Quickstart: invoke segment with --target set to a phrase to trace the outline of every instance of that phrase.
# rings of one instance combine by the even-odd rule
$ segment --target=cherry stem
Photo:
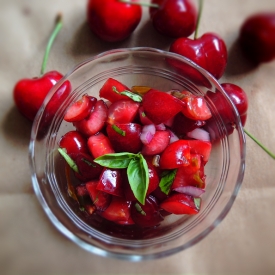
[[[244,132],[257,144],[270,156],[274,159],[275,159],[275,154],[271,153],[269,149],[268,149],[257,139],[245,129],[244,128]]]
[[[198,17],[197,19],[195,32],[194,36],[194,40],[197,39],[198,33],[199,23],[200,25],[201,16],[203,8],[203,0],[199,0],[199,6]]]
[[[160,6],[158,4],[152,3],[139,2],[135,2],[130,0],[118,0],[121,2],[130,4],[142,6],[155,8],[159,8]]]
[[[41,70],[41,75],[43,75],[44,74],[48,59],[50,51],[50,50],[55,39],[57,35],[61,29],[63,24],[62,21],[62,15],[60,14],[58,14],[55,22],[55,26],[53,32],[52,32],[47,44],[45,52],[43,59]]]

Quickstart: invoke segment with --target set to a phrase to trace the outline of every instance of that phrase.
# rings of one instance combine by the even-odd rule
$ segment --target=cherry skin
[[[141,19],[142,14],[142,10],[139,5],[129,4],[123,3],[117,0],[89,0],[87,8],[87,18],[88,24],[93,33],[94,33],[101,39],[108,42],[116,42],[121,41],[129,37],[138,25]]]
[[[14,88],[13,95],[16,106],[22,115],[23,115],[31,121],[33,121],[46,96],[50,90],[63,76],[63,75],[56,71],[52,71],[45,73],[42,77],[30,79],[25,79],[19,80],[16,84]]]
[[[225,70],[227,62],[227,49],[225,43],[217,34],[211,33],[206,33],[200,37],[194,40],[189,38],[180,38],[175,40],[171,45],[169,51],[179,54],[191,60],[201,67],[208,71],[210,73],[218,80],[223,74]]]
[[[244,90],[240,87],[234,84],[230,83],[222,83],[221,85],[232,101],[236,107],[239,113],[243,127],[245,124],[247,116],[248,104],[248,98]]]
[[[162,34],[175,38],[183,37],[187,37],[193,33],[195,29],[196,25],[197,17],[197,11],[192,1],[188,0],[152,0],[151,3],[159,5],[159,8],[150,7],[150,15],[154,28]]]
[[[247,18],[241,26],[239,40],[241,48],[246,56],[253,62],[257,64],[270,61],[275,58],[275,12],[271,12],[269,13],[260,13],[254,14]]]

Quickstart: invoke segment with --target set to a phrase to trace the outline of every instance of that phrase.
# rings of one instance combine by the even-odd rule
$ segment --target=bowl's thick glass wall
[[[140,260],[157,258],[175,253],[193,245],[204,237],[226,216],[232,205],[243,180],[245,152],[245,143],[244,136],[237,111],[216,80],[206,72],[190,61],[174,54],[148,48],[134,48],[132,49],[119,49],[101,54],[76,67],[63,78],[52,90],[46,99],[33,125],[30,146],[30,160],[34,190],[47,215],[56,227],[69,238],[86,250],[100,255],[114,257],[136,261]],[[149,234],[142,239],[120,238],[101,232],[97,226],[90,226],[81,217],[81,213],[76,212],[72,201],[68,196],[65,187],[67,183],[64,173],[64,165],[57,151],[59,139],[68,131],[74,128],[63,120],[66,109],[71,103],[87,93],[97,97],[99,89],[109,77],[115,78],[130,87],[134,85],[150,86],[163,91],[174,89],[186,89],[195,94],[205,96],[213,115],[215,123],[214,128],[216,135],[218,130],[219,138],[213,144],[213,148],[210,159],[206,166],[207,183],[206,192],[202,197],[203,203],[199,214],[191,217],[170,215],[165,221],[153,234]],[[43,112],[48,102],[64,81],[69,81],[72,89],[70,95],[63,101],[55,115],[47,134],[42,138],[37,135]],[[208,92],[221,93],[235,118],[235,130],[229,135],[216,107],[206,95]]]

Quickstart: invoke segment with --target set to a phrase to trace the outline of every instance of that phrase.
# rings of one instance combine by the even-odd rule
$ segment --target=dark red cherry
[[[70,154],[70,156],[75,162],[78,168],[79,172],[75,173],[76,177],[82,181],[82,182],[86,182],[90,180],[97,179],[100,175],[103,169],[103,167],[93,161],[95,159],[89,154],[80,152],[76,154]]]
[[[270,61],[275,58],[275,12],[266,12],[264,13],[260,13],[254,14],[247,18],[243,23],[240,30],[239,40],[241,48],[243,51],[244,55],[248,57],[252,61],[256,63],[266,62]]]
[[[15,103],[20,113],[30,120],[33,121],[46,96],[49,92],[52,87],[64,76],[56,71],[51,71],[38,78],[28,79],[28,78],[18,81],[14,88],[13,94]]]
[[[205,125],[205,121],[201,120],[196,120],[190,119],[185,116],[180,112],[175,117],[171,128],[178,136],[182,136],[191,131],[204,125]]]
[[[222,83],[221,85],[232,101],[236,107],[239,113],[243,127],[245,124],[247,116],[248,104],[248,98],[244,90],[240,87],[234,84],[230,83]]]
[[[200,37],[194,40],[189,38],[180,38],[175,40],[171,45],[169,51],[179,54],[191,60],[214,76],[218,80],[223,74],[225,70],[227,63],[227,49],[225,43],[217,34],[211,33],[206,33]],[[206,80],[202,79],[201,81],[202,76],[198,75],[199,74],[189,68],[182,67],[183,74],[187,72],[188,76],[191,75],[192,79],[196,79],[202,82]],[[181,68],[179,65],[179,69]]]
[[[140,139],[141,129],[141,125],[136,123],[128,123],[122,124],[117,123],[112,125],[108,124],[107,129],[107,134],[112,145],[112,146],[116,152],[123,152],[138,153],[141,149],[142,147],[142,143]]]
[[[158,204],[156,200],[153,196],[148,196],[145,201],[145,205],[143,205],[137,202],[133,202],[131,206],[131,216],[135,224],[136,224],[142,227],[149,227],[158,225],[162,220],[163,222],[163,218],[160,213]]]
[[[105,41],[111,42],[115,42],[123,40],[130,36],[135,29],[138,25],[141,19],[142,13],[142,8],[138,5],[130,4],[121,2],[117,0],[89,0],[87,8],[87,16],[88,24],[91,30],[101,39]]]
[[[54,85],[64,76],[62,74],[56,71],[50,71],[45,74],[45,69],[52,44],[55,38],[62,26],[62,19],[61,15],[58,15],[55,27],[51,35],[47,45],[41,69],[41,76],[39,77],[20,79],[16,84],[13,91],[13,96],[15,104],[20,113],[31,121],[33,121],[45,98]]]
[[[194,31],[196,26],[197,18],[197,10],[194,5],[194,1],[186,0],[152,0],[151,3],[160,5],[158,8],[150,7],[150,15],[154,28],[162,34],[175,38],[183,37],[187,37],[191,35]]]
[[[76,155],[80,153],[82,153],[86,154],[90,151],[88,151],[87,140],[80,132],[76,131],[70,131],[61,137],[59,144],[60,148],[66,149],[67,154],[72,155],[70,154],[74,154]]]
[[[104,168],[100,176],[98,186],[97,184],[97,189],[116,196],[123,197],[122,180],[121,171],[120,169],[116,169]]]

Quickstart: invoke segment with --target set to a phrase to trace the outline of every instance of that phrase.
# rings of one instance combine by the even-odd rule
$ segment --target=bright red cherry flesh
[[[138,5],[130,4],[121,2],[117,0],[89,0],[87,8],[87,18],[88,24],[93,33],[94,33],[101,39],[108,42],[116,42],[121,41],[125,39],[130,36],[132,32],[136,29],[141,19],[142,13],[142,8]]]
[[[179,54],[191,60],[201,67],[205,69],[217,79],[219,79],[223,74],[225,70],[227,63],[227,49],[225,43],[217,34],[211,33],[206,33],[200,37],[194,40],[189,38],[180,38],[175,40],[171,45],[169,51],[175,53]],[[193,78],[196,78],[195,74]],[[181,69],[185,70],[184,68]]]
[[[194,31],[196,26],[197,18],[197,10],[192,1],[188,0],[152,0],[151,3],[159,5],[159,8],[150,7],[150,15],[154,28],[162,34],[175,38],[183,37],[187,37],[191,35]]]
[[[13,95],[15,103],[20,113],[30,120],[33,121],[46,96],[50,90],[63,76],[59,72],[55,71],[50,71],[42,76],[42,77],[30,79],[23,79],[17,82],[14,88]]]
[[[270,61],[275,58],[275,12],[267,12],[265,13],[259,13],[252,15],[245,20],[241,27],[239,40],[241,48],[246,56],[253,62],[257,64]]]

